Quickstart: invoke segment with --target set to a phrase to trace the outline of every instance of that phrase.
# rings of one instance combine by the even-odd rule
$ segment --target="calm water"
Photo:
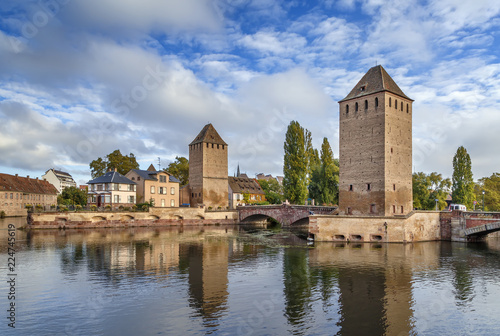
[[[7,275],[7,224],[15,221],[2,221],[0,225],[0,267],[2,278],[0,286],[1,334],[38,335],[500,335],[500,244],[496,241],[472,245],[433,242],[408,245],[339,244],[325,243],[309,246],[291,233],[244,229],[240,227],[209,227],[199,228],[57,231],[17,232],[16,255],[16,330],[7,327],[8,292]]]

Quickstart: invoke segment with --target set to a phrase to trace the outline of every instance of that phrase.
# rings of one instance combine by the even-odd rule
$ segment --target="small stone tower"
[[[211,124],[207,124],[193,141],[189,145],[189,178],[191,206],[205,205],[214,209],[220,207],[224,209],[228,207],[228,146],[220,136]]]
[[[346,97],[339,102],[340,128],[340,139],[339,214],[344,215],[375,215],[382,216],[407,215],[412,209],[412,99],[406,96],[381,65],[377,65],[369,70]]]

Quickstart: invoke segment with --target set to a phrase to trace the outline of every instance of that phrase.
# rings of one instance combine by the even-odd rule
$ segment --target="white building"
[[[88,205],[95,205],[98,207],[104,207],[108,205],[115,210],[121,206],[126,207],[132,207],[136,202],[136,183],[115,171],[111,171],[88,182]]]
[[[42,179],[47,181],[53,185],[57,190],[60,195],[65,187],[77,187],[76,183],[70,174],[62,171],[56,170],[52,168],[46,171],[44,175],[42,175]]]

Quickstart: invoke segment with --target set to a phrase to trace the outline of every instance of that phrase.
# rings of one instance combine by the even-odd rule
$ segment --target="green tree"
[[[283,182],[284,196],[293,204],[303,204],[307,195],[307,183],[308,161],[306,153],[304,134],[304,130],[297,121],[292,121],[288,127],[284,144],[284,177]]]
[[[57,198],[58,205],[78,205],[85,206],[87,203],[87,192],[76,187],[65,187],[62,192]]]
[[[476,184],[474,189],[476,198],[478,201],[478,205],[475,209],[482,208],[483,192],[484,190],[484,202],[485,210],[492,211],[500,211],[500,173],[493,173],[490,177],[486,177],[479,179],[478,183]]]
[[[432,210],[436,209],[436,199],[438,199],[438,209],[441,210],[447,206],[446,199],[449,193],[451,187],[451,183],[450,179],[443,179],[441,174],[434,172],[428,175],[422,172],[417,172],[412,175],[413,189],[413,205],[415,209]]]
[[[470,157],[465,148],[462,146],[458,148],[453,160],[452,190],[452,198],[454,203],[463,204],[468,208],[472,208],[475,199],[474,190],[474,184]]]
[[[324,203],[329,204],[338,203],[338,197],[339,169],[333,157],[333,153],[327,138],[325,137],[322,144],[320,164],[315,167],[312,173],[311,182],[309,185],[309,193],[310,197],[316,200],[318,204]]]
[[[170,163],[166,169],[163,169],[167,172],[180,180],[181,182],[180,186],[184,186],[188,184],[189,180],[189,162],[187,158],[183,157],[176,157],[174,162]]]
[[[91,174],[92,178],[95,178],[105,174],[107,171],[117,169],[117,172],[124,175],[132,169],[140,169],[133,152],[128,155],[122,155],[119,149],[117,149],[103,158],[99,158],[92,161],[89,165],[91,170]]]
[[[282,203],[284,199],[283,192],[283,188],[276,179],[265,180],[261,179],[257,181],[265,193],[266,200],[271,204],[280,204]]]

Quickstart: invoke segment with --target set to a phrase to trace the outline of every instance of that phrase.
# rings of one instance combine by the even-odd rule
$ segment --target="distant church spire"
[[[236,177],[240,177],[240,169],[239,164],[238,162],[237,171]]]

